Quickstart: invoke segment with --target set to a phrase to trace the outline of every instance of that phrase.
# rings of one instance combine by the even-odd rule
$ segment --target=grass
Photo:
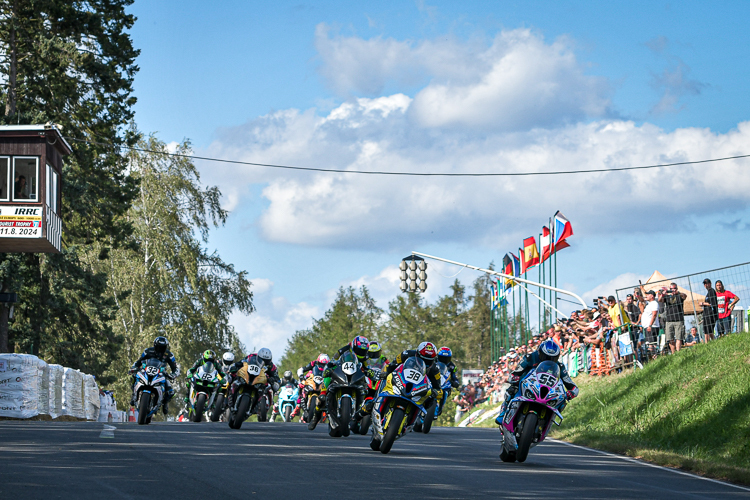
[[[647,460],[661,465],[679,468],[712,477],[750,485],[750,333],[732,335],[710,343],[693,347],[649,363],[644,370],[606,377],[579,376],[576,380],[582,394],[570,403],[563,414],[565,419],[561,427],[554,430],[552,437],[579,444]]]

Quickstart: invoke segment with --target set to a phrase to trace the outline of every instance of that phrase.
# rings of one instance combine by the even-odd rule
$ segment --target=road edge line
[[[551,438],[545,440],[584,450],[598,453],[603,455],[646,466],[660,469],[672,472],[678,474],[695,478],[719,484],[736,488],[745,491],[750,492],[750,488],[719,480],[702,476],[681,470],[663,466],[649,462],[592,448],[574,444],[560,440]]]

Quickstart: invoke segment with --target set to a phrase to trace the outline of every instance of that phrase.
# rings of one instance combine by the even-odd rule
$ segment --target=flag
[[[499,278],[497,278],[496,289],[498,295],[497,298],[498,298],[497,303],[498,306],[503,306],[508,304],[507,299],[505,295],[505,292],[502,287]]]
[[[540,262],[543,262],[549,259],[551,255],[559,250],[566,248],[570,246],[566,241],[561,241],[555,244],[554,252],[551,243],[551,237],[549,229],[545,226],[543,226],[542,231],[542,235],[540,239],[541,253],[541,257]]]
[[[519,257],[518,257],[511,253],[512,254],[510,254],[513,260],[513,276],[517,277],[521,275],[521,266]]]
[[[514,276],[513,269],[513,260],[510,255],[512,254],[506,254],[503,258],[503,273],[507,275]],[[504,290],[508,289],[515,285],[514,281],[506,278],[504,281]]]
[[[496,284],[493,280],[493,282],[491,282],[491,310],[493,310],[497,308],[498,296],[497,291]]]
[[[535,238],[533,236],[523,240],[523,250],[519,252],[521,259],[521,273],[525,273],[528,269],[537,265],[540,263],[539,254],[537,247]]]
[[[560,243],[568,237],[573,235],[572,225],[564,215],[559,211],[557,211],[553,219],[554,221],[554,237],[555,245],[556,249],[561,248]]]

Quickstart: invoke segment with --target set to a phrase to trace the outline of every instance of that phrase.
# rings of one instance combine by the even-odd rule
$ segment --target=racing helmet
[[[290,370],[286,370],[283,376],[285,381],[291,381],[292,379],[292,373]]]
[[[437,357],[438,361],[446,365],[451,362],[452,352],[450,348],[444,346],[439,349],[437,353]]]
[[[158,336],[154,341],[154,349],[157,354],[165,354],[169,347],[169,343],[166,337],[162,336]]]
[[[424,361],[427,369],[428,369],[434,365],[437,355],[437,351],[434,344],[430,342],[422,342],[417,349],[417,356]]]
[[[226,365],[230,365],[234,363],[235,361],[235,357],[233,353],[229,352],[225,352],[222,357],[223,363]]]
[[[368,353],[368,357],[371,359],[377,359],[381,356],[382,352],[382,349],[379,343],[375,341],[374,341],[369,344]]]
[[[263,360],[264,364],[268,366],[272,364],[272,354],[269,348],[261,348],[258,352],[257,354],[259,359]]]
[[[545,361],[549,360],[552,361],[557,362],[560,355],[560,348],[557,343],[550,339],[548,339],[541,343],[539,347],[539,357],[540,361]]]
[[[369,342],[367,338],[363,336],[357,336],[350,342],[350,347],[353,353],[359,358],[363,358],[367,355],[369,346]]]
[[[203,358],[204,362],[215,362],[215,360],[216,356],[214,351],[210,350],[206,350],[203,354]]]
[[[327,365],[330,361],[330,359],[328,355],[324,353],[320,353],[316,360],[316,363],[320,365]]]

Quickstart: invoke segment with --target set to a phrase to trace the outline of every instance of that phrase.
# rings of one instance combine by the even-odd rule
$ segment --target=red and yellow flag
[[[528,269],[537,265],[540,263],[540,257],[535,239],[533,236],[523,240],[523,250],[521,253],[521,273],[525,273]]]

